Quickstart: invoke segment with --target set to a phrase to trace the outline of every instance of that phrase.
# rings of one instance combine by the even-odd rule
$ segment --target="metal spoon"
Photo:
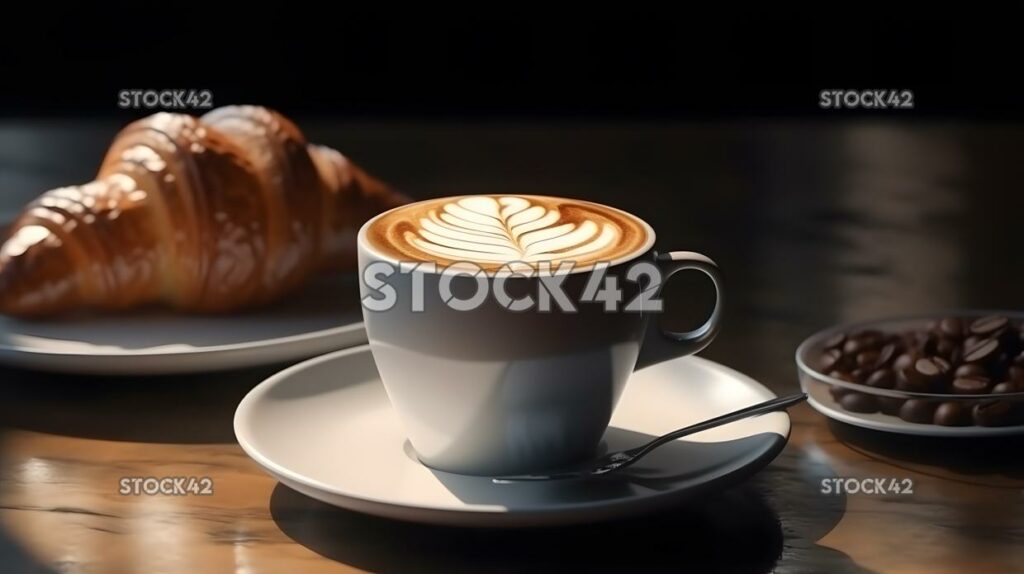
[[[593,461],[581,469],[558,471],[547,474],[534,474],[496,477],[491,480],[497,484],[503,484],[519,482],[573,479],[604,475],[631,465],[655,449],[675,439],[746,418],[781,410],[804,401],[808,397],[804,392],[774,399],[760,403],[729,413],[668,433],[640,446],[606,455]]]

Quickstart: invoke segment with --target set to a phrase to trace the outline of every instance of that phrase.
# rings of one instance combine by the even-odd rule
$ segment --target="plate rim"
[[[402,503],[343,491],[295,472],[269,459],[251,444],[242,429],[244,413],[252,409],[251,405],[275,385],[297,373],[326,362],[361,353],[372,355],[368,343],[315,357],[290,366],[260,382],[240,401],[233,419],[233,428],[237,442],[244,452],[258,464],[262,470],[286,486],[330,505],[393,519],[441,524],[492,527],[531,526],[541,524],[569,524],[603,517],[633,515],[670,501],[689,497],[709,489],[724,488],[758,471],[775,459],[788,443],[792,430],[792,419],[786,411],[780,411],[785,428],[783,435],[773,431],[774,439],[759,451],[754,451],[737,467],[708,481],[686,488],[671,489],[666,492],[644,498],[628,498],[597,504],[586,504],[570,508],[559,507],[514,511],[469,506],[458,508]],[[771,396],[777,396],[775,392],[751,377],[724,365],[701,357],[691,355],[669,359],[647,367],[655,367],[664,363],[682,359],[695,361],[709,368],[722,370],[747,384],[751,384]],[[330,500],[324,494],[334,498]]]
[[[364,329],[364,321],[355,321],[338,326],[303,333],[239,343],[229,343],[202,347],[186,350],[163,349],[151,347],[140,350],[127,349],[122,352],[111,352],[107,351],[92,353],[58,350],[49,350],[10,344],[0,341],[0,357],[23,354],[43,357],[50,356],[70,357],[87,359],[133,357],[164,357],[169,356],[182,357],[258,349],[267,347],[287,345],[325,338],[330,336]]]

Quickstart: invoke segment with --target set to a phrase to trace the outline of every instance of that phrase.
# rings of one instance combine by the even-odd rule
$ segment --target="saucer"
[[[191,315],[162,310],[140,310],[29,321],[0,316],[0,363],[30,369],[81,374],[155,375],[223,370],[297,360],[366,343],[366,336],[362,321],[356,273],[342,273],[317,277],[296,294],[267,307],[228,315]]]
[[[535,483],[494,484],[489,477],[459,475],[433,470],[419,463],[388,400],[367,345],[325,355],[288,368],[258,385],[241,401],[234,418],[235,435],[245,452],[280,482],[315,499],[347,509],[402,520],[461,526],[531,526],[576,523],[626,516],[663,508],[684,499],[736,483],[768,464],[784,448],[791,425],[787,413],[780,412],[740,421],[677,440],[656,450],[630,468],[597,479]],[[645,368],[632,375],[613,417],[602,447],[609,450],[628,448],[675,429],[774,397],[771,391],[745,375],[705,359],[685,356]]]

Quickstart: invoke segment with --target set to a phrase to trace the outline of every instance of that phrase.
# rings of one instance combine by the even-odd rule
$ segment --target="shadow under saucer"
[[[772,570],[783,548],[783,534],[777,517],[756,492],[745,487],[717,493],[641,518],[588,525],[509,530],[477,529],[409,523],[365,515],[324,504],[280,484],[275,488],[270,501],[271,517],[286,536],[323,556],[359,568],[377,572],[504,572],[581,570],[591,572],[678,572],[684,570],[706,572],[767,572]]]

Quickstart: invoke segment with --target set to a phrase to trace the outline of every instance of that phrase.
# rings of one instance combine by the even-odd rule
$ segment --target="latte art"
[[[533,264],[545,261],[555,264],[568,260],[581,265],[618,258],[643,248],[650,235],[640,221],[618,210],[582,201],[534,196],[497,196],[483,195],[438,199],[402,207],[385,214],[370,224],[367,237],[375,247],[398,259],[436,262],[443,265],[459,262],[472,262],[485,269],[495,269],[514,262]]]

